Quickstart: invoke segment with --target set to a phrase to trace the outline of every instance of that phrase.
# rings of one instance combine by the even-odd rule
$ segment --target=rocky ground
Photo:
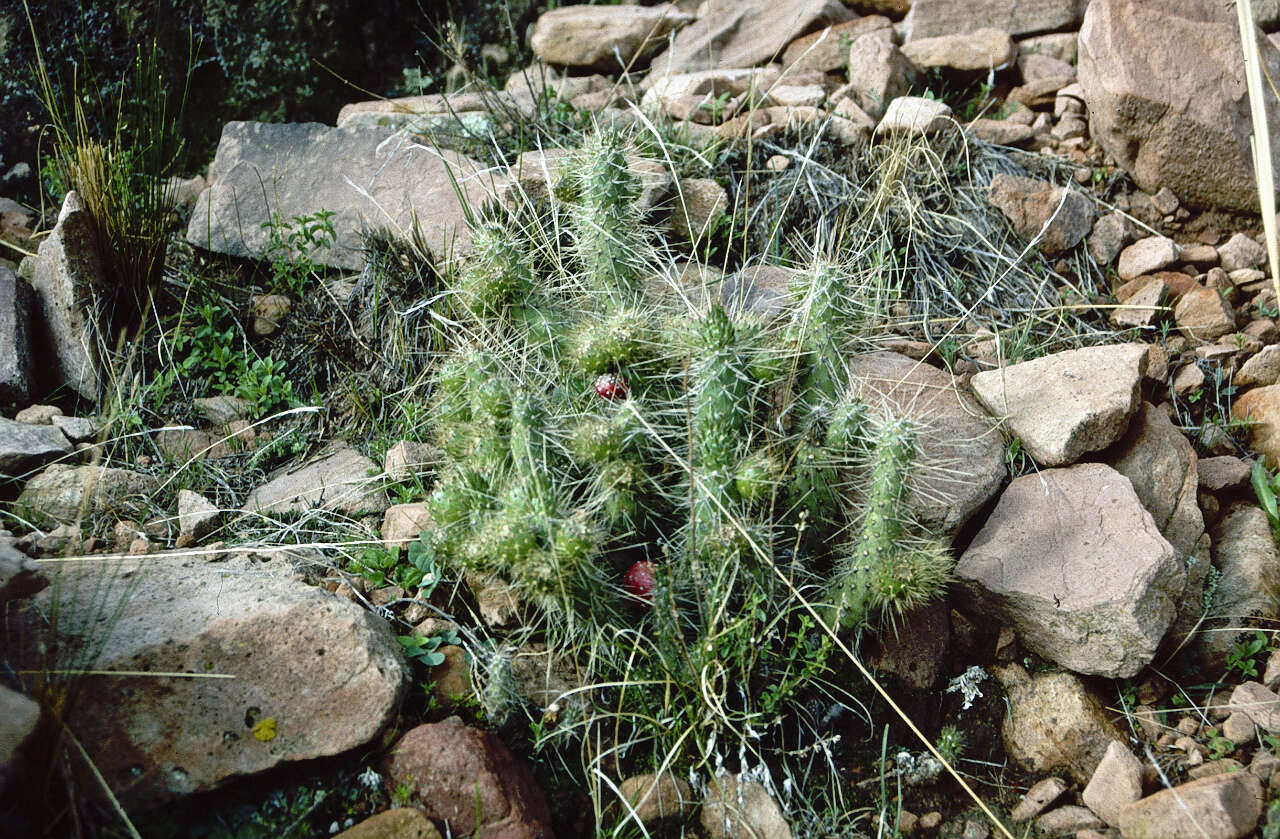
[[[1258,215],[1238,28],[1230,9],[1209,0],[709,0],[701,4],[558,6],[523,33],[537,61],[490,83],[459,66],[449,92],[345,104],[333,125],[228,122],[208,174],[174,182],[175,224],[162,284],[142,328],[114,341],[96,310],[105,276],[94,217],[73,191],[53,219],[1,198],[0,235],[25,259],[0,262],[0,602],[6,603],[0,765],[11,835],[538,837],[555,835],[1243,837],[1280,835],[1280,562],[1275,535],[1280,519],[1280,309]],[[695,672],[692,710],[674,710],[682,685],[638,675],[644,632],[658,632],[671,551],[687,531],[656,524],[591,529],[594,597],[619,607],[607,620],[561,601],[507,565],[451,558],[446,508],[450,476],[483,461],[448,435],[451,353],[523,343],[564,328],[526,309],[519,330],[485,310],[484,295],[512,279],[491,220],[560,296],[589,308],[602,291],[572,292],[588,231],[605,229],[610,265],[634,265],[639,299],[669,322],[721,311],[761,358],[806,359],[805,322],[824,258],[839,266],[841,311],[857,311],[857,330],[836,339],[842,392],[913,429],[910,475],[891,504],[947,566],[942,593],[842,630],[851,570],[804,541],[808,526],[838,544],[869,528],[887,448],[877,443],[866,475],[843,461],[832,521],[802,519],[792,545],[764,551],[799,584],[759,608],[785,610],[778,629],[763,616],[732,653],[760,668]],[[643,372],[669,362],[688,380],[707,368],[662,325],[649,338],[659,359],[596,367],[574,320],[565,341],[592,413],[642,395]],[[592,141],[620,136],[618,232],[582,210]],[[507,369],[465,373],[460,397],[478,417]],[[697,469],[671,451],[642,456],[654,476]],[[520,474],[520,401],[499,395]],[[1280,78],[1276,36],[1258,35],[1263,66]],[[1275,2],[1254,4],[1261,31],[1280,30]],[[676,403],[705,393],[665,372]],[[725,497],[749,506],[741,470]],[[546,445],[578,452],[569,430]],[[609,321],[606,346],[633,326]],[[563,522],[539,539],[572,541]],[[759,480],[791,481],[788,465]]]

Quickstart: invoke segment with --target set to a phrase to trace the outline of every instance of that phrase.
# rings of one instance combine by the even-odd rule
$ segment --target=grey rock
[[[1148,236],[1137,241],[1123,249],[1120,253],[1117,271],[1122,280],[1130,280],[1139,276],[1163,270],[1177,262],[1180,255],[1179,247],[1170,239],[1160,236]]]
[[[189,534],[193,540],[202,539],[216,528],[222,516],[222,510],[202,495],[188,490],[179,490],[177,510],[180,534]]]
[[[1012,63],[1016,52],[1016,47],[1008,32],[992,28],[983,28],[964,34],[949,34],[911,40],[903,45],[902,51],[911,62],[920,69],[943,68],[964,72],[985,71],[1002,68]]]
[[[873,118],[881,118],[893,100],[908,93],[919,79],[919,72],[915,66],[898,47],[873,33],[860,36],[853,42],[848,51],[848,84],[846,89],[860,108]]]
[[[369,743],[395,715],[408,672],[395,638],[385,623],[353,603],[295,579],[292,558],[275,553],[269,562],[241,554],[216,563],[185,556],[66,569],[57,593],[63,610],[76,618],[59,624],[59,643],[74,645],[91,633],[103,645],[94,665],[97,669],[231,675],[236,678],[107,678],[86,680],[69,721],[100,772],[126,805],[155,805],[285,763],[335,755]],[[102,635],[97,618],[121,610],[110,635]],[[38,600],[47,609],[55,588]]]
[[[54,464],[30,479],[17,500],[17,506],[39,524],[75,523],[83,516],[116,515],[135,518],[145,513],[148,499],[160,486],[153,476],[129,470],[90,465],[74,467]]]
[[[1227,704],[1230,711],[1246,715],[1252,723],[1272,734],[1280,730],[1280,696],[1265,686],[1256,682],[1245,682],[1235,687]]]
[[[669,48],[653,59],[651,67],[655,73],[662,74],[717,69],[746,68],[772,60],[795,38],[822,27],[851,20],[854,16],[839,0],[707,0],[699,6],[697,20],[675,34]]]
[[[50,405],[36,404],[27,407],[17,412],[14,418],[17,422],[35,425],[51,425],[53,418],[64,415],[60,407]]]
[[[1273,344],[1263,348],[1260,352],[1246,360],[1234,377],[1233,384],[1239,387],[1248,387],[1258,385],[1264,386],[1276,384],[1280,379],[1280,345]]]
[[[1017,65],[1023,79],[1024,84],[1041,81],[1048,79],[1060,79],[1065,78],[1074,79],[1075,69],[1069,62],[1047,55],[1031,53],[1033,54],[1019,54]]]
[[[792,74],[817,71],[826,73],[843,70],[847,63],[849,45],[860,36],[874,32],[880,37],[893,41],[892,23],[888,18],[880,15],[869,15],[828,27],[793,40],[787,47],[782,56],[782,64]]]
[[[97,349],[99,338],[97,325],[92,318],[95,295],[105,281],[98,246],[95,223],[78,194],[72,191],[65,198],[53,231],[40,245],[35,260],[31,283],[38,299],[43,325],[51,345],[40,348],[49,361],[51,385],[66,384],[86,400],[97,401],[100,384]]]
[[[1093,203],[1083,194],[1034,179],[1000,173],[991,180],[988,196],[990,203],[1002,212],[1010,222],[1016,234],[1024,241],[1035,241],[1038,249],[1048,255],[1060,254],[1078,244],[1092,229],[1094,221]]]
[[[1191,444],[1165,413],[1149,403],[1143,402],[1124,437],[1106,452],[1106,460],[1119,472],[1128,478],[1145,508],[1151,513],[1157,526],[1183,559],[1193,554],[1204,529],[1204,519],[1196,501],[1199,484],[1198,459]]]
[[[1089,809],[1110,826],[1118,826],[1121,811],[1142,797],[1142,764],[1122,742],[1112,741],[1082,794],[1082,800]]]
[[[1063,795],[1067,788],[1066,782],[1056,777],[1047,777],[1034,784],[1023,797],[1017,806],[1011,811],[1010,816],[1013,821],[1018,822],[1026,821],[1036,817]]]
[[[666,819],[685,818],[691,813],[696,802],[691,789],[687,782],[669,771],[661,774],[649,773],[628,777],[621,782],[618,789],[619,797],[631,807],[635,818],[648,827]]]
[[[10,268],[0,265],[0,402],[27,403],[37,387],[33,354],[35,338],[33,318],[37,305],[35,292],[27,281],[17,276]]]
[[[1195,287],[1181,296],[1174,310],[1174,318],[1182,335],[1193,342],[1204,342],[1213,341],[1235,330],[1235,316],[1231,306],[1218,289]]]
[[[1256,212],[1258,198],[1251,165],[1249,105],[1245,90],[1237,20],[1232,8],[1213,0],[1092,0],[1080,27],[1078,76],[1089,110],[1091,137],[1149,194],[1168,186],[1186,205]],[[1267,38],[1258,38],[1259,56],[1271,78],[1280,77],[1280,52]],[[1280,133],[1280,112],[1270,111],[1270,130],[1273,137]],[[1160,45],[1178,43],[1177,50],[1163,49]]]
[[[0,418],[0,480],[20,476],[26,472],[72,450],[72,445],[63,432],[53,425],[33,425]]]
[[[972,613],[996,617],[1014,630],[1025,645],[1041,656],[1079,673],[1127,679],[1149,664],[1173,619],[1187,579],[1183,564],[1141,504],[1128,479],[1105,464],[1091,464],[1045,470],[1013,480],[985,524],[954,569],[965,608]]]
[[[1080,832],[1104,827],[1103,822],[1088,808],[1075,805],[1064,805],[1041,815],[1036,821],[1036,826],[1043,834],[1051,836],[1078,836]]]
[[[875,136],[895,134],[920,135],[948,134],[958,127],[950,108],[945,103],[925,98],[912,96],[900,96],[890,102],[875,130]]]
[[[1069,28],[1078,20],[1077,0],[913,0],[902,26],[905,41],[948,34],[965,33],[986,27],[1000,29],[1014,36]]]
[[[914,517],[932,531],[949,539],[998,492],[1007,474],[1004,459],[1004,446],[997,431],[948,373],[898,353],[878,352],[853,356],[849,361],[850,375],[861,397],[874,409],[908,417],[917,424],[916,470],[907,503]]]
[[[1157,277],[1153,277],[1131,294],[1124,298],[1116,308],[1112,309],[1109,318],[1113,324],[1122,327],[1148,327],[1153,325],[1163,308],[1161,304],[1168,291],[1168,285]],[[1141,282],[1141,279],[1133,281]]]
[[[1252,625],[1267,627],[1280,615],[1277,593],[1280,589],[1280,561],[1265,512],[1255,505],[1243,504],[1228,510],[1211,530],[1213,542],[1213,565],[1219,570],[1206,622],[1196,640],[1207,670],[1219,673],[1225,666],[1227,654],[1241,635],[1252,637]]]
[[[79,443],[91,441],[97,436],[98,430],[97,423],[90,417],[77,417],[55,416],[51,420],[51,424],[60,430],[72,443]]]
[[[744,775],[723,775],[710,781],[700,814],[700,823],[709,839],[738,839],[745,836],[757,837],[761,839],[791,839],[792,832],[778,803],[761,783]]]
[[[424,502],[411,503],[392,505],[385,511],[380,530],[380,535],[385,548],[389,550],[396,550],[418,539],[423,530],[431,528],[433,523],[430,513],[430,505]]]
[[[1092,258],[1101,266],[1105,267],[1117,258],[1131,234],[1131,225],[1125,216],[1116,211],[1102,216],[1096,221],[1090,234],[1087,247]]]
[[[266,514],[320,509],[351,514],[384,512],[390,504],[385,493],[380,487],[377,468],[370,459],[351,448],[339,443],[304,464],[287,468],[276,474],[265,484],[253,490],[245,501],[242,512]]]
[[[1066,771],[1077,783],[1087,784],[1112,741],[1123,740],[1124,735],[1111,719],[1101,701],[1075,676],[1065,672],[1028,674],[1019,664],[995,667],[993,672],[1006,692],[1009,706],[1001,728],[1008,756],[1038,773],[1049,773],[1060,769]]]
[[[32,596],[45,588],[51,583],[41,567],[28,556],[15,548],[7,541],[0,541],[0,608],[9,601]]]
[[[1121,833],[1125,839],[1238,839],[1252,834],[1262,812],[1264,797],[1262,786],[1258,779],[1248,772],[1234,772],[1206,777],[1163,790],[1145,798],[1125,809],[1118,820]]]
[[[439,453],[429,444],[407,440],[401,440],[387,450],[384,459],[384,471],[390,480],[399,481],[409,480],[426,471],[439,459]]]
[[[666,3],[655,6],[628,5],[598,6],[575,5],[558,7],[541,14],[529,32],[529,45],[534,54],[545,63],[580,67],[597,67],[614,71],[629,67],[634,69],[644,65],[649,55],[663,45],[668,34],[692,22],[694,17],[671,4]]]
[[[980,403],[995,416],[1004,417],[1011,433],[1020,439],[1025,450],[1043,466],[1071,464],[1083,454],[1106,448],[1123,434],[1139,404],[1139,389],[1147,364],[1147,345],[1138,343],[1070,350],[975,375],[971,385]]]
[[[1241,488],[1249,482],[1252,467],[1250,463],[1234,456],[1218,456],[1198,459],[1197,468],[1200,488],[1212,492]]]
[[[1226,242],[1217,248],[1221,267],[1229,273],[1242,269],[1255,269],[1263,266],[1267,258],[1266,250],[1256,240],[1244,233],[1236,233]]]
[[[201,417],[214,426],[223,426],[247,417],[252,409],[252,405],[247,401],[236,397],[225,395],[219,395],[210,397],[200,397],[193,400],[193,405]]]
[[[5,791],[11,782],[25,771],[21,748],[35,732],[41,713],[40,706],[30,698],[0,683],[0,792]]]
[[[676,192],[677,196],[669,216],[671,227],[682,236],[696,242],[709,235],[712,223],[722,215],[728,207],[728,196],[724,187],[711,178],[687,178],[679,180]]]
[[[1073,32],[1059,32],[1022,38],[1017,41],[1019,55],[1045,55],[1072,65],[1076,64],[1077,52],[1077,34]]]
[[[269,231],[263,227],[276,213],[283,220],[330,210],[336,238],[333,247],[310,255],[319,264],[348,269],[362,268],[361,235],[366,228],[392,228],[407,236],[416,218],[423,240],[437,260],[446,261],[469,252],[470,235],[454,183],[473,207],[482,206],[492,185],[480,164],[449,151],[433,152],[388,129],[334,128],[319,124],[281,124],[227,122],[210,173],[210,186],[199,197],[187,230],[188,242],[215,252],[260,259],[269,256]]]

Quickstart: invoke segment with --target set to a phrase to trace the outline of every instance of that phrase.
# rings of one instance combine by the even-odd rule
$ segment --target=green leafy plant
[[[283,366],[269,356],[255,360],[242,375],[235,389],[236,395],[252,404],[252,416],[263,417],[281,409],[291,407],[296,404],[292,382],[285,377]]]
[[[270,218],[261,225],[269,233],[266,253],[271,273],[270,286],[272,290],[292,296],[296,299],[301,297],[319,270],[316,257],[332,247],[336,234],[332,220],[335,212],[323,209],[310,214],[296,215],[286,223],[277,212],[273,212]]]
[[[1227,651],[1226,660],[1226,674],[1237,673],[1243,678],[1255,679],[1259,677],[1260,673],[1258,669],[1259,658],[1266,652],[1269,646],[1269,637],[1263,632],[1259,630],[1254,633],[1253,638],[1244,639],[1237,642]]]
[[[411,659],[429,667],[434,667],[441,664],[446,660],[444,654],[438,651],[441,646],[452,645],[459,645],[461,640],[455,631],[451,630],[427,636],[418,634],[397,636],[397,639],[406,655]]]
[[[1277,498],[1280,493],[1280,475],[1272,474],[1266,467],[1261,459],[1254,461],[1251,473],[1251,483],[1259,504],[1266,512],[1273,530],[1280,528],[1280,510],[1277,505]]]

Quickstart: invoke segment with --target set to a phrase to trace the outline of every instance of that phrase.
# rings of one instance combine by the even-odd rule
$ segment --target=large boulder
[[[1021,440],[1022,447],[1042,466],[1058,466],[1072,463],[1085,453],[1106,448],[1123,434],[1140,403],[1140,385],[1147,366],[1148,345],[1134,343],[1064,351],[973,376],[972,389],[986,410],[1006,420],[1010,432]]]
[[[907,416],[917,424],[917,451],[908,505],[916,519],[935,532],[950,537],[997,493],[1006,476],[1003,443],[997,431],[948,373],[898,353],[880,352],[857,355],[849,360],[850,373],[862,398],[876,410]]]
[[[569,5],[543,12],[529,32],[529,46],[538,59],[549,64],[617,70],[642,66],[645,58],[663,43],[667,35],[692,21],[693,16],[668,3],[655,6],[623,5]]]
[[[420,227],[423,241],[439,261],[468,252],[470,240],[462,199],[477,209],[489,194],[490,181],[480,164],[452,152],[427,149],[407,136],[385,128],[335,128],[320,124],[281,124],[230,122],[225,125],[209,175],[210,186],[199,196],[187,230],[187,240],[198,247],[235,256],[261,259],[271,256],[270,225],[275,218],[287,224],[296,217],[331,211],[335,237],[332,248],[317,250],[309,256],[318,264],[347,269],[363,268],[362,232],[371,228],[389,228],[408,238],[415,223]]]
[[[1257,212],[1258,200],[1251,162],[1249,105],[1243,74],[1239,32],[1233,6],[1213,0],[1094,0],[1088,7],[1080,30],[1078,76],[1089,111],[1091,137],[1150,194],[1166,186],[1187,204]],[[1280,51],[1265,37],[1259,37],[1259,56],[1272,78],[1280,78]],[[1271,137],[1280,136],[1280,113],[1272,106],[1269,114]]]
[[[655,75],[715,69],[747,68],[773,59],[795,38],[826,26],[851,20],[855,15],[837,0],[707,0],[700,6],[697,19],[674,36],[668,49],[653,59],[652,66]]]
[[[152,806],[285,763],[334,755],[369,743],[393,717],[406,682],[407,667],[388,624],[353,603],[295,578],[292,558],[275,553],[270,561],[242,554],[213,563],[200,556],[178,555],[117,563],[74,564],[63,567],[61,580],[34,601],[46,612],[56,602],[64,618],[42,649],[99,650],[95,657],[75,657],[76,666],[131,675],[82,677],[68,721],[110,788],[128,804]],[[58,666],[24,647],[25,666]],[[38,621],[33,609],[23,620]]]
[[[392,785],[404,787],[433,820],[447,824],[452,836],[471,835],[476,839],[551,839],[549,808],[529,769],[512,755],[494,733],[467,726],[456,715],[440,722],[421,725],[408,731],[391,749],[384,768]]]
[[[1078,18],[1077,0],[913,0],[908,13],[902,24],[905,41],[944,35],[969,33],[982,28],[996,28],[1015,36],[1071,27]]]
[[[54,386],[65,384],[82,397],[94,401],[98,398],[100,379],[97,350],[99,338],[97,326],[91,315],[94,308],[94,295],[105,280],[100,254],[95,222],[78,194],[72,191],[66,195],[53,232],[39,245],[30,282],[37,295],[43,331],[39,348],[40,354],[48,360],[47,384]]]
[[[1141,503],[1128,479],[1105,464],[1081,464],[1068,468],[1043,470],[1014,480],[1004,492],[994,511],[955,567],[965,610],[1011,626],[1027,647],[1039,655],[1076,672],[1113,678],[1132,677],[1150,662],[1173,618],[1187,578],[1183,563]]]

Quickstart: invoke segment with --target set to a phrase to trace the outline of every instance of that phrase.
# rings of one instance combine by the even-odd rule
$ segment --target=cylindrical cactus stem
[[[566,183],[571,202],[570,225],[574,238],[577,260],[585,275],[585,285],[589,290],[615,296],[631,296],[637,289],[641,265],[640,253],[642,244],[633,203],[639,192],[639,183],[629,168],[624,142],[613,132],[600,132],[589,137],[578,151],[571,156]]]
[[[832,411],[828,419],[824,440],[825,447],[834,454],[847,456],[857,451],[866,445],[866,435],[868,431],[868,406],[860,400],[846,397],[839,402]]]
[[[630,306],[616,306],[602,315],[588,315],[582,319],[571,340],[569,350],[571,358],[581,373],[592,376],[608,372],[616,372],[638,361],[646,346],[652,339],[650,335],[651,324],[649,315],[639,308]]]
[[[512,307],[522,305],[533,287],[533,277],[525,254],[517,245],[518,239],[496,222],[482,222],[472,230],[472,251],[465,268],[460,272],[457,290],[460,305],[475,319],[486,319],[500,316]]]
[[[891,577],[896,556],[901,550],[899,543],[904,531],[905,511],[905,479],[915,457],[914,426],[907,418],[894,418],[883,424],[874,438],[872,465],[866,507],[856,540],[843,568],[839,572],[834,589],[835,606],[842,626],[851,627],[864,622],[877,601],[877,592],[883,591],[887,573]]]
[[[735,328],[722,308],[715,304],[698,324],[696,343],[700,357],[695,372],[695,404],[692,426],[693,511],[692,522],[695,540],[719,526],[726,514],[734,511],[738,501],[734,470],[739,448],[745,439],[750,410],[748,402],[749,384],[743,364],[738,352]]]
[[[800,321],[797,325],[802,336],[805,365],[799,395],[802,402],[812,408],[837,401],[846,382],[843,349],[852,327],[842,307],[842,301],[845,291],[841,274],[834,265],[818,262],[803,274],[803,282],[797,282],[792,289],[792,294],[799,304],[797,316]]]

